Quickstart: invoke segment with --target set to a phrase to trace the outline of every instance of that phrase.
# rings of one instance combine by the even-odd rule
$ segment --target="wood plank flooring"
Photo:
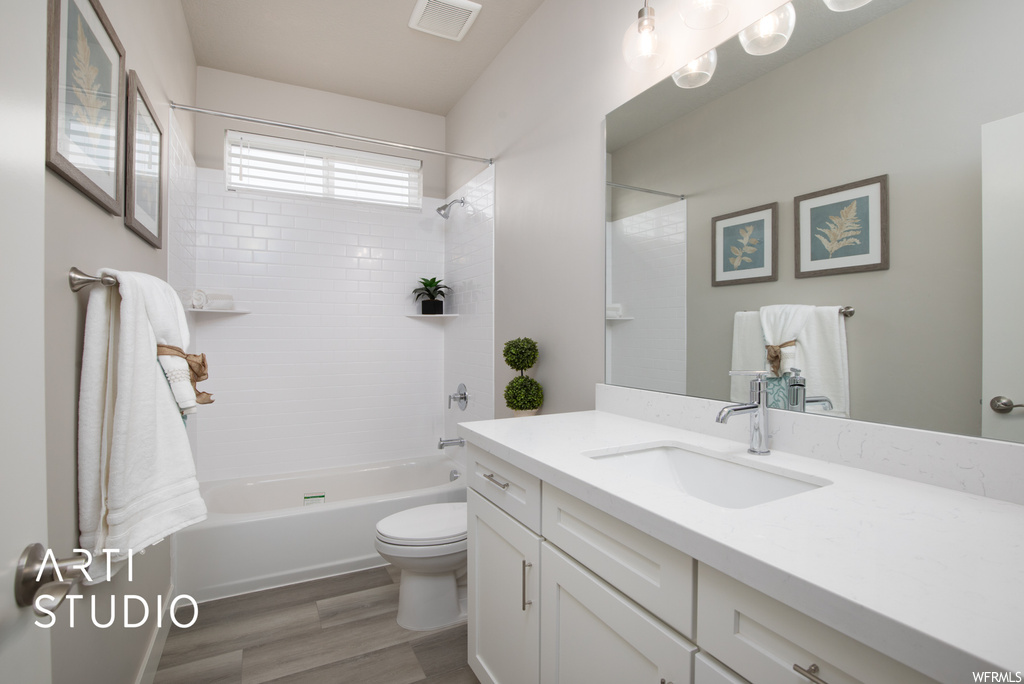
[[[154,684],[372,684],[479,684],[467,663],[467,633],[465,624],[430,632],[404,630],[396,623],[399,571],[389,566],[199,604],[199,617],[193,626],[185,629],[171,626]],[[186,622],[192,616],[178,613],[179,621]]]

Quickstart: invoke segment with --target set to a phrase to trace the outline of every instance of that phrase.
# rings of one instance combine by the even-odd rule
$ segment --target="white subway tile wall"
[[[196,289],[196,267],[197,167],[183,131],[177,114],[172,110],[170,114],[169,163],[168,219],[167,234],[164,238],[167,260],[167,281],[176,291],[187,308],[190,304],[192,292]],[[197,431],[197,417],[193,416],[186,428],[193,454],[197,453],[198,436]],[[193,345],[187,352],[195,350],[195,322],[188,320]]]
[[[199,169],[196,250],[196,285],[208,294],[232,294],[236,307],[252,310],[249,315],[197,314],[195,349],[207,354],[211,377],[203,386],[214,394],[215,404],[203,407],[198,422],[197,468],[200,480],[270,474],[397,459],[432,452],[444,427],[444,326],[408,316],[419,311],[411,293],[419,278],[445,276],[445,225],[433,209],[443,201],[425,199],[422,212],[355,206],[334,202],[226,191],[222,170]]]
[[[681,201],[610,223],[607,267],[609,302],[620,306],[622,319],[617,319],[618,311],[610,312],[606,324],[606,383],[673,393],[686,393],[686,202]],[[673,311],[673,316],[665,316],[664,311]]]
[[[168,257],[168,282],[182,297],[185,304],[196,286],[196,226],[197,206],[196,183],[197,168],[175,112],[172,110],[170,116],[169,157],[168,226],[167,234],[164,239]]]
[[[445,283],[453,288],[444,306],[459,314],[458,318],[445,320],[445,361],[444,396],[445,408],[445,437],[457,437],[457,424],[461,422],[492,419],[494,415],[494,335],[493,331],[494,271],[494,168],[490,167],[452,195],[449,199],[465,198],[465,206],[452,206],[445,233]],[[447,395],[454,393],[460,383],[465,383],[470,399],[465,411],[460,410],[453,401],[451,410],[447,409]]]

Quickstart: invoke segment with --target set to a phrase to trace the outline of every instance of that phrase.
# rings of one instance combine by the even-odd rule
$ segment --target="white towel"
[[[142,296],[145,313],[153,330],[157,344],[178,347],[185,352],[190,344],[190,335],[184,311],[179,296],[167,283],[155,277],[140,273],[128,273],[129,279],[136,279],[140,285],[139,292]],[[158,360],[167,378],[176,401],[182,414],[191,414],[197,412],[195,390],[191,384],[189,367],[186,359],[169,355],[160,355]],[[101,268],[101,272],[120,277],[119,272]]]
[[[174,532],[206,518],[206,507],[200,496],[192,454],[181,415],[156,354],[157,339],[152,320],[166,335],[178,317],[184,322],[180,301],[168,284],[150,275],[101,269],[100,273],[116,276],[120,287],[95,287],[90,294],[86,320],[79,408],[78,456],[79,464],[79,519],[81,547],[99,555],[103,549],[119,549],[110,558],[117,563]],[[184,329],[183,343],[188,344],[187,328],[181,324],[178,335]]]
[[[738,311],[734,316],[732,370],[763,370],[765,366],[765,343],[759,311]],[[730,400],[739,403],[748,403],[750,396],[750,382],[752,378],[748,376],[731,376],[730,381]]]
[[[806,381],[806,396],[826,396],[832,401],[833,410],[826,410],[821,404],[810,404],[805,408],[807,413],[820,413],[842,417],[850,417],[849,369],[845,324],[846,317],[839,313],[840,306],[815,306],[798,338],[796,365],[801,369]]]
[[[774,305],[762,307],[760,311],[760,316],[763,333],[767,345],[782,345],[790,341],[797,341],[815,307],[803,305]],[[797,350],[795,345],[781,348],[781,361],[778,368],[779,377],[796,365]],[[762,367],[766,370],[772,370],[771,366],[766,357]]]

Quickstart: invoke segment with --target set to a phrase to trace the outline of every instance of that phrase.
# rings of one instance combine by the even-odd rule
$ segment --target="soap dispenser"
[[[806,384],[805,378],[800,375],[801,370],[797,368],[790,368],[791,374],[788,380],[788,406],[789,410],[803,412],[805,411]]]

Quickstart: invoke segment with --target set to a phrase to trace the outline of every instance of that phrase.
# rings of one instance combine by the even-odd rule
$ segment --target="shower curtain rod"
[[[637,191],[652,194],[671,197],[681,200],[685,200],[685,195],[676,194],[639,187],[621,184],[609,181],[606,181],[606,185],[613,187],[624,189]]]
[[[400,143],[294,124],[190,106],[171,102],[170,108],[219,117],[324,135],[389,147],[485,163],[491,166],[494,162],[493,158],[485,158],[404,144]]]

